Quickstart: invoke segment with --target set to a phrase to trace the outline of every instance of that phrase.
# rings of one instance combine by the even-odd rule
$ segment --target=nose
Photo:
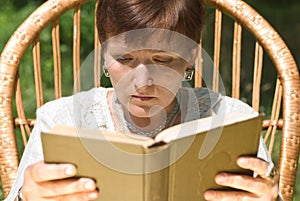
[[[148,66],[144,64],[139,64],[134,70],[134,83],[137,88],[140,88],[146,86],[151,86],[153,83],[153,78],[152,78],[149,66]]]

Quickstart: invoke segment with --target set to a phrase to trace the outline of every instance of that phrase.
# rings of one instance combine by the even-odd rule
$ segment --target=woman
[[[210,115],[214,112],[218,114],[231,112],[235,110],[245,112],[255,112],[250,108],[241,102],[201,89],[180,89],[182,77],[191,77],[187,73],[191,68],[197,54],[197,45],[200,40],[204,10],[202,0],[117,0],[100,0],[97,11],[97,24],[100,40],[103,45],[105,64],[104,71],[113,84],[113,89],[99,88],[80,93],[71,97],[63,98],[46,104],[38,110],[36,124],[20,165],[17,181],[9,195],[8,200],[22,197],[25,200],[92,200],[97,198],[101,192],[101,185],[99,193],[94,180],[87,178],[73,179],[77,168],[70,164],[44,164],[40,139],[40,131],[46,131],[59,124],[134,133],[138,135],[154,136],[163,129],[182,122]],[[240,167],[254,171],[258,176],[254,177],[224,173],[217,174],[215,179],[218,184],[236,189],[231,191],[207,191],[204,195],[207,200],[275,200],[278,195],[278,177],[271,179],[267,177],[271,161],[267,162],[256,157],[240,157],[237,162]],[[264,157],[264,146],[260,145],[260,156],[267,160],[267,156]],[[195,102],[193,98],[196,98],[197,107],[191,107]],[[195,113],[194,108],[200,108]]]

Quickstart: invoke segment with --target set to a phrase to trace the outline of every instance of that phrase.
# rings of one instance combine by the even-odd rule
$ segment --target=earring
[[[103,72],[106,77],[110,77],[107,66],[104,62],[103,67]]]
[[[183,80],[186,81],[191,81],[193,77],[194,73],[194,70],[192,69],[188,70],[187,69],[184,73],[184,77]]]

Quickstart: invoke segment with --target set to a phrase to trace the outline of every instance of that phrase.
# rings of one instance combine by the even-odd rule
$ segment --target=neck
[[[131,132],[134,133],[141,135],[152,137],[156,136],[159,132],[168,127],[173,125],[177,117],[178,112],[179,110],[179,106],[176,100],[165,109],[155,115],[145,118],[137,117],[129,113],[125,108],[123,109],[124,113],[124,120],[126,125]]]
[[[136,116],[131,113],[123,106],[122,107],[124,114],[125,119],[141,130],[148,131],[155,129],[164,123],[167,119],[172,111],[174,113],[173,109],[177,109],[174,107],[178,107],[175,98],[174,100],[169,106],[165,108],[153,115],[149,114],[149,117],[140,117]]]

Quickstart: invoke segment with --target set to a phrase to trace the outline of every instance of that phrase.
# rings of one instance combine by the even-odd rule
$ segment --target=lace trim
[[[99,88],[97,88],[93,97],[93,102],[91,108],[92,109],[88,112],[92,114],[96,122],[97,126],[100,130],[104,130],[115,131],[115,127],[113,122],[109,108],[108,100],[107,96],[109,91],[113,89]]]

